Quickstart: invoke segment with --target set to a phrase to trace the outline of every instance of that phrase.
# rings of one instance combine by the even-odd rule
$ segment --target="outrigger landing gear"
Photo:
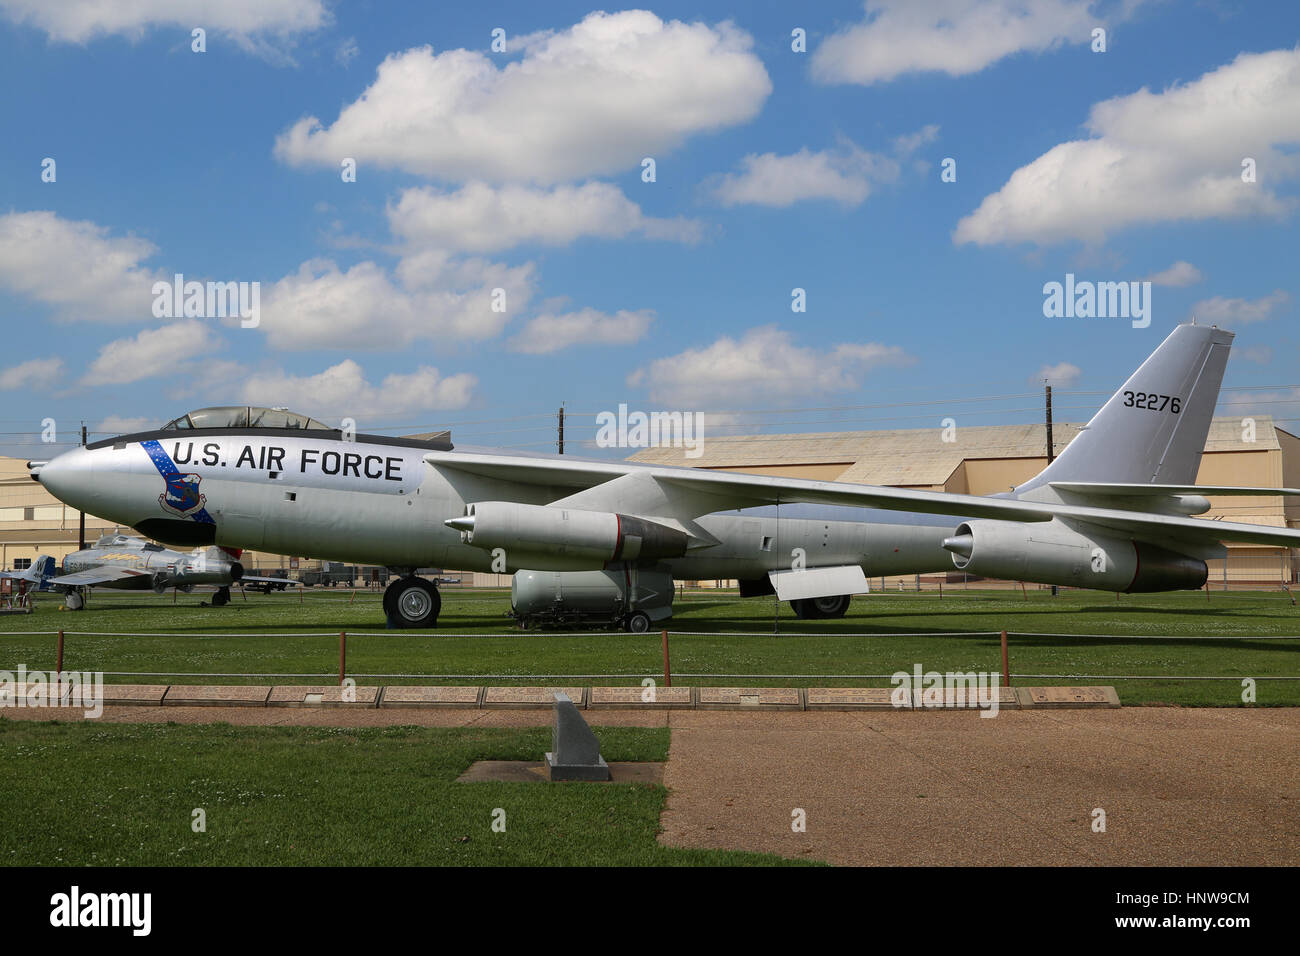
[[[440,594],[433,584],[412,574],[405,574],[389,584],[384,593],[383,604],[389,628],[422,628],[435,627],[441,606]]]
[[[224,606],[230,602],[231,598],[230,587],[219,587],[215,592],[212,599],[212,606],[217,607]]]

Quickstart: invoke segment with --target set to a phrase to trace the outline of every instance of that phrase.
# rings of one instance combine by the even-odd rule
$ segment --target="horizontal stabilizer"
[[[1050,487],[1059,491],[1070,492],[1082,495],[1117,496],[1201,495],[1206,496],[1291,496],[1300,495],[1300,489],[1290,488],[1231,486],[1181,485],[1087,482],[1051,482]]]

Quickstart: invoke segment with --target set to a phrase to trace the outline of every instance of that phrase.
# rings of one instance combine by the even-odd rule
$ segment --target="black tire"
[[[386,615],[395,628],[426,628],[436,626],[441,604],[440,594],[435,586],[422,578],[411,576],[397,579],[385,589],[383,604]]]
[[[648,615],[643,612],[635,612],[626,618],[625,627],[628,632],[635,633],[645,633],[649,631],[651,625],[651,621]]]
[[[843,618],[848,610],[851,600],[851,595],[838,595],[834,596],[810,599],[810,603],[813,607],[816,617],[820,619],[828,619]]]
[[[852,597],[848,595],[839,595],[819,598],[794,600],[789,602],[792,609],[800,619],[811,620],[842,618],[847,611]]]
[[[229,587],[223,587],[217,589],[214,593],[212,600],[212,606],[216,607],[220,607],[224,606],[230,602],[231,596]]]

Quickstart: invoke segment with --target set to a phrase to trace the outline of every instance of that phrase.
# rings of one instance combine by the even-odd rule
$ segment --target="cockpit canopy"
[[[112,548],[153,551],[159,551],[163,550],[162,546],[154,543],[148,542],[143,538],[117,533],[104,533],[96,542],[93,548],[101,550]]]
[[[162,426],[162,430],[177,430],[223,428],[268,428],[291,429],[335,430],[318,420],[283,409],[248,406],[217,406],[199,409],[182,416]]]

